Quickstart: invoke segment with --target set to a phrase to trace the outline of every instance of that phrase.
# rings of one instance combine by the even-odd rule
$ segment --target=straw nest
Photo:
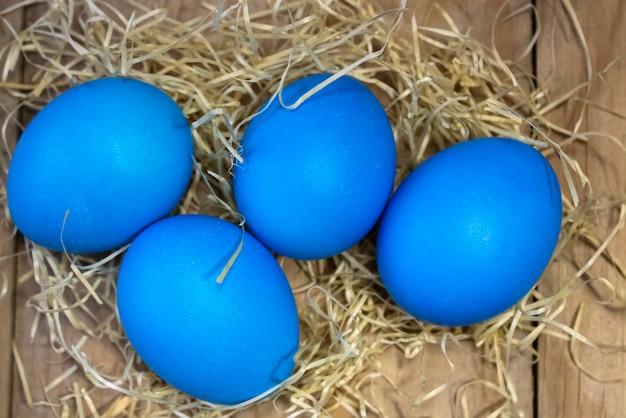
[[[376,273],[372,237],[333,259],[301,263],[278,257],[288,274],[297,299],[301,321],[301,346],[294,375],[268,403],[286,415],[327,415],[339,408],[352,415],[395,415],[393,410],[385,410],[383,397],[371,396],[377,389],[391,391],[415,406],[447,390],[449,383],[425,384],[419,391],[408,393],[387,372],[380,358],[390,350],[399,350],[406,359],[418,357],[429,344],[440,346],[444,357],[450,343],[470,342],[476,356],[496,365],[497,380],[474,382],[496,392],[500,400],[493,406],[492,415],[519,416],[518,396],[507,365],[514,356],[536,359],[535,340],[543,333],[595,345],[557,317],[571,293],[590,282],[623,307],[623,285],[594,276],[591,267],[599,257],[612,259],[605,246],[623,224],[624,202],[617,202],[621,216],[608,238],[599,238],[593,222],[598,206],[587,178],[567,150],[572,143],[588,139],[572,127],[556,126],[547,119],[549,113],[576,96],[576,90],[553,100],[517,62],[509,62],[457,29],[445,10],[435,9],[450,26],[444,30],[419,26],[401,2],[387,11],[360,0],[341,1],[297,0],[254,9],[246,1],[205,3],[197,17],[177,20],[171,10],[146,8],[140,4],[63,0],[46,4],[40,18],[15,36],[15,41],[2,48],[2,86],[19,99],[19,106],[11,111],[7,124],[16,123],[19,109],[30,115],[71,85],[107,75],[122,75],[146,81],[163,89],[179,103],[193,128],[197,165],[190,189],[177,209],[177,213],[208,213],[232,220],[237,219],[230,184],[230,171],[242,131],[261,103],[293,79],[321,71],[350,74],[370,86],[384,104],[394,130],[399,155],[396,184],[434,151],[472,137],[503,136],[517,138],[540,148],[553,162],[563,181],[564,201],[562,233],[554,259],[576,267],[570,283],[553,294],[542,294],[536,288],[513,308],[494,319],[474,326],[450,329],[432,326],[410,318],[389,301]],[[57,254],[27,242],[25,249],[33,269],[19,281],[34,280],[40,289],[28,302],[48,325],[51,348],[70,359],[65,373],[46,383],[48,389],[63,387],[60,397],[49,403],[58,416],[83,416],[86,410],[101,416],[224,416],[238,412],[199,402],[168,386],[141,364],[124,336],[115,309],[116,272],[124,249],[98,258]],[[593,247],[592,259],[577,262],[572,255],[575,244]],[[23,84],[6,81],[23,58],[27,75]],[[456,394],[456,413],[466,414],[467,387]],[[103,412],[92,400],[104,390],[107,401]],[[107,362],[98,362],[94,352],[106,352]],[[612,263],[623,278],[624,269]],[[581,34],[575,18],[570,23]]]

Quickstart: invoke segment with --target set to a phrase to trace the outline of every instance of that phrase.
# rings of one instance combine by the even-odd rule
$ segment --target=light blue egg
[[[555,173],[547,160],[532,147],[516,140],[501,138],[482,138],[461,143],[437,153],[415,169],[401,184],[392,197],[382,218],[377,240],[377,263],[384,286],[398,305],[416,318],[439,325],[458,326],[472,324],[494,317],[511,307],[533,288],[550,260],[558,240],[562,213],[561,191]]]
[[[141,81],[123,78],[106,78],[91,81],[69,89],[53,100],[39,112],[26,128],[13,154],[8,173],[7,196],[11,216],[18,229],[28,238],[36,243],[54,250],[62,250],[63,246],[71,253],[90,253],[110,250],[127,243],[146,226],[170,213],[183,195],[190,179],[193,161],[193,142],[189,126],[181,110],[169,96],[159,89]]]
[[[377,221],[392,190],[395,171],[395,145],[391,126],[384,109],[375,96],[366,86],[353,78],[344,76],[319,91],[294,110],[282,107],[278,99],[262,106],[263,112],[255,117],[247,128],[241,142],[244,163],[235,167],[233,183],[235,198],[239,210],[245,216],[247,228],[268,248],[280,254],[298,259],[317,259],[329,257],[348,249],[361,240],[372,228]],[[305,93],[329,77],[328,73],[301,79],[285,87],[282,92],[283,104],[292,105]]]
[[[144,362],[158,375],[173,386],[190,395],[208,402],[231,405],[251,399],[269,390],[289,377],[294,367],[293,357],[299,345],[299,323],[294,297],[284,273],[269,251],[247,232],[243,237],[243,248],[221,284],[217,278],[241,242],[242,229],[226,221],[203,215],[180,215],[158,221],[146,229],[134,240],[123,259],[118,278],[117,301],[121,323],[131,343]]]

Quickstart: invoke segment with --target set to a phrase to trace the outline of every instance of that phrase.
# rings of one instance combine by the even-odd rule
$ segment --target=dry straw
[[[521,139],[552,155],[565,184],[562,234],[555,256],[557,266],[576,265],[570,282],[553,294],[541,294],[536,288],[513,308],[494,319],[475,326],[450,329],[431,326],[408,317],[388,299],[376,274],[372,237],[343,254],[327,260],[302,262],[279,258],[288,273],[298,301],[302,339],[295,372],[274,398],[253,407],[261,417],[275,408],[288,416],[324,416],[340,409],[353,416],[397,416],[390,399],[404,406],[404,413],[449,389],[450,381],[430,382],[414,374],[415,385],[406,385],[389,374],[384,363],[399,353],[406,359],[419,359],[428,345],[439,346],[451,379],[456,368],[447,354],[450,344],[459,345],[497,368],[495,381],[472,381],[456,390],[454,410],[458,416],[469,415],[471,392],[477,385],[496,394],[490,416],[517,416],[522,414],[509,364],[517,358],[536,359],[534,343],[541,334],[571,340],[571,352],[576,360],[576,342],[597,346],[577,331],[577,324],[560,324],[559,317],[571,293],[588,284],[608,303],[624,307],[624,283],[595,276],[592,266],[598,258],[608,259],[623,281],[624,270],[606,249],[610,239],[623,227],[626,210],[623,199],[609,205],[621,214],[609,237],[600,237],[593,221],[601,209],[579,164],[565,152],[572,143],[588,140],[577,123],[572,127],[556,126],[546,118],[553,110],[585,94],[594,75],[589,71],[589,83],[550,101],[544,89],[532,87],[532,77],[516,62],[509,62],[460,31],[443,8],[432,9],[447,21],[447,29],[421,27],[401,3],[386,12],[363,0],[332,1],[312,0],[276,1],[271,7],[253,8],[256,3],[225,1],[205,5],[189,20],[176,20],[174,12],[130,2],[98,2],[91,0],[61,0],[44,3],[41,18],[14,36],[16,40],[2,48],[2,86],[20,101],[7,123],[15,123],[20,109],[32,114],[69,86],[106,75],[122,75],[146,81],[163,89],[179,103],[193,128],[197,163],[192,183],[177,213],[210,213],[238,223],[230,183],[232,163],[241,159],[236,150],[244,127],[266,98],[279,95],[281,86],[302,76],[323,71],[351,75],[368,84],[384,103],[394,130],[399,154],[397,184],[432,152],[471,137],[504,136]],[[50,348],[69,359],[64,372],[45,384],[46,394],[56,393],[54,400],[32,398],[17,348],[13,348],[23,389],[30,403],[48,403],[58,416],[137,416],[214,417],[240,413],[195,401],[167,385],[142,365],[123,335],[115,309],[115,276],[124,248],[103,259],[55,254],[29,243],[26,247],[31,268],[18,282],[35,281],[40,289],[28,302],[38,313],[31,332],[48,330]],[[580,261],[572,256],[576,244],[593,248],[593,258]],[[19,70],[19,59],[25,62],[26,79],[21,83],[7,82],[8,75]],[[587,48],[573,12],[568,16],[585,52]],[[15,9],[42,2],[24,0]],[[510,15],[536,11],[529,8]],[[532,49],[536,32],[525,54]]]

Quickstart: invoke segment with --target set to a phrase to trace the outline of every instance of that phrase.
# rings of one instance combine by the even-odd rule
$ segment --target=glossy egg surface
[[[156,222],[145,230],[133,241],[124,258],[119,272],[117,301],[121,323],[131,343],[141,358],[156,374],[176,388],[199,399],[218,404],[234,405],[262,394],[288,378],[294,367],[293,357],[299,345],[299,322],[294,298],[284,273],[269,251],[247,232],[243,236],[243,246],[221,284],[216,280],[241,243],[243,230],[227,221],[203,215],[179,215]]]
[[[381,221],[377,239],[377,263],[384,286],[398,305],[416,318],[439,325],[458,326],[472,324],[494,317],[512,306],[531,290],[550,261],[559,236],[562,212],[561,192],[557,178],[549,162],[535,149],[519,141],[503,138],[482,138],[467,141],[450,147],[436,154],[417,167],[401,184],[390,200]]]
[[[395,145],[391,126],[384,109],[376,97],[365,85],[353,78],[344,75],[308,98],[295,109],[283,107],[278,98],[261,106],[262,112],[253,118],[241,141],[243,163],[235,167],[233,183],[236,203],[246,220],[246,225],[255,236],[270,249],[280,254],[297,259],[319,259],[329,257],[348,249],[362,239],[376,223],[392,191],[395,172]],[[302,96],[328,78],[330,74],[318,74],[298,80],[282,89],[282,102],[287,106],[295,103]]]
[[[69,89],[54,99],[39,112],[25,129],[13,154],[8,173],[7,196],[11,216],[18,229],[28,238],[36,243],[57,251],[65,249],[72,253],[92,253],[113,249],[127,243],[146,226],[170,213],[184,194],[191,175],[193,160],[193,143],[190,129],[181,109],[169,96],[155,86],[136,80],[123,78],[105,78],[87,82]]]

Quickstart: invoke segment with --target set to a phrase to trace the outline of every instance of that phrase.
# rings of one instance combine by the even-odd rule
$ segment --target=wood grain
[[[493,382],[497,382],[497,372],[495,366],[480,359],[470,344],[464,344],[462,348],[450,343],[447,348],[451,360],[455,367],[451,374],[446,359],[442,356],[440,345],[427,345],[423,354],[414,360],[405,360],[401,354],[395,352],[389,353],[384,364],[399,381],[404,383],[403,390],[415,397],[425,391],[431,390],[450,379],[450,388],[438,396],[416,407],[406,400],[396,399],[397,409],[389,409],[389,416],[420,417],[424,416],[453,417],[459,412],[455,409],[455,394],[463,384],[479,379]],[[504,59],[515,60],[523,54],[532,37],[532,16],[528,13],[523,13],[512,19],[504,21],[506,16],[529,5],[531,1],[519,0],[509,2],[488,0],[472,1],[445,0],[436,2],[432,1],[408,2],[420,25],[450,29],[435,5],[446,11],[462,33],[469,33],[474,38],[490,48],[495,46]],[[534,398],[532,368],[530,361],[526,358],[514,357],[511,367],[512,380],[520,396],[520,401],[517,407],[527,417],[532,417]],[[476,385],[467,394],[469,417],[482,416],[497,405],[502,400],[495,392]],[[530,54],[518,63],[527,73],[532,73],[532,60]],[[393,393],[388,393],[388,399],[393,399]]]
[[[575,351],[583,366],[583,371],[576,367],[572,360],[572,354],[567,343],[558,339],[545,337],[540,340],[540,361],[538,369],[538,417],[623,417],[626,395],[626,356],[623,351],[604,355],[596,349],[576,344]],[[595,76],[588,100],[597,105],[623,114],[626,107],[626,64],[623,60],[626,50],[626,5],[621,0],[608,0],[601,2],[572,1],[573,9],[579,18],[581,27],[588,42],[593,73],[597,74],[618,57],[623,57],[601,77]],[[567,15],[566,2],[552,0],[538,3],[539,13],[544,30],[537,47],[538,76],[540,83],[547,83],[556,97],[588,79],[583,51]],[[596,196],[603,205],[626,192],[626,156],[622,148],[596,135],[586,144],[578,144],[569,150],[589,176]],[[587,287],[576,292],[568,302],[566,309],[558,319],[571,327],[579,309],[584,309],[579,331],[597,344],[612,347],[623,347],[626,339],[626,316],[623,309],[603,306],[596,302],[597,296]],[[584,114],[580,132],[596,131],[614,135],[625,146],[626,121],[590,106]],[[550,295],[574,277],[574,269],[557,269],[541,284],[541,290]],[[573,126],[583,104],[579,102],[561,107],[550,116],[554,122]],[[623,290],[623,282],[606,263],[600,262],[592,269],[592,273],[610,280]],[[610,249],[623,264],[626,260],[626,235],[623,230],[611,244]],[[599,213],[600,233],[603,238],[608,235],[608,226],[616,221],[618,214],[612,211]],[[592,252],[588,250],[575,253],[582,266]]]
[[[452,416],[454,408],[454,392],[465,383],[476,379],[497,380],[495,367],[482,361],[468,344],[462,349],[450,344],[447,351],[456,369],[451,373],[438,345],[429,345],[417,359],[407,360],[396,350],[390,350],[384,355],[382,368],[400,385],[406,396],[399,396],[393,391],[384,391],[378,387],[372,396],[383,400],[388,416]],[[27,300],[38,290],[31,280],[18,287],[16,305],[16,326],[15,339],[27,372],[29,387],[35,400],[48,400],[54,404],[57,397],[72,391],[71,383],[76,382],[84,388],[85,380],[75,374],[57,388],[47,393],[44,389],[48,383],[68,369],[69,363],[50,348],[48,324],[41,323],[31,339],[31,325],[36,319],[37,315],[34,309],[27,306]],[[468,32],[487,45],[492,45],[492,23],[504,1],[457,1],[447,0],[439,3],[451,16],[461,31]],[[525,49],[530,39],[532,27],[530,15],[524,14],[496,26],[495,38],[497,46],[505,58],[515,58]],[[533,394],[531,365],[524,359],[518,359],[513,367],[514,382],[521,396],[520,407],[529,417],[532,413]],[[28,406],[18,379],[13,378],[13,417],[46,417],[50,415],[50,407],[42,405]],[[434,7],[435,1],[423,2],[413,2],[409,4],[419,23],[426,26],[447,27],[442,16]],[[483,388],[478,388],[469,392],[469,409],[472,416],[478,415],[501,400],[496,394]],[[419,395],[446,382],[450,377],[450,388],[441,395],[416,407],[412,404]],[[272,405],[266,404],[237,414],[243,417],[269,417],[275,415]],[[104,345],[90,350],[93,356],[90,361],[101,364],[114,360],[109,349]],[[92,397],[100,412],[106,409],[114,393],[104,394],[98,390]],[[169,8],[190,17],[196,11],[187,3],[167,3]],[[528,0],[516,0],[508,3],[501,16],[506,15],[528,4]],[[28,260],[23,256],[19,263],[19,274],[26,274],[30,268]],[[67,327],[67,337],[69,342],[77,340],[81,336]],[[39,12],[37,8],[28,10],[28,21],[34,20]],[[528,56],[522,64],[530,73],[532,64]],[[345,412],[337,411],[334,416],[346,416]]]
[[[482,360],[468,343],[461,348],[451,343],[447,348],[450,359],[455,366],[452,372],[438,344],[426,345],[423,352],[414,359],[406,359],[397,349],[390,349],[381,357],[382,368],[390,379],[399,386],[402,395],[385,384],[378,384],[372,387],[371,395],[383,408],[387,417],[424,417],[429,416],[450,417],[455,415],[455,393],[463,384],[476,380],[497,381],[497,372],[494,366]],[[492,26],[504,1],[463,1],[445,0],[441,1],[409,1],[407,15],[415,14],[418,25],[450,29],[434,5],[437,4],[450,15],[461,32],[467,32],[487,46],[492,46]],[[527,47],[532,35],[532,19],[530,14],[521,14],[516,18],[496,24],[493,38],[496,46],[504,58],[513,60],[519,57]],[[528,358],[514,358],[511,367],[512,380],[520,396],[518,408],[527,417],[532,417],[534,397],[532,367]],[[469,416],[482,416],[503,400],[493,391],[480,387],[476,387],[468,392],[468,404]],[[416,405],[415,400],[420,396],[449,381],[449,388],[437,397]],[[500,14],[501,18],[528,5],[530,0],[509,1]],[[270,417],[271,409],[263,408],[243,412],[241,417],[250,418]],[[520,67],[532,74],[532,60],[530,55],[520,61]],[[352,416],[340,410],[333,413],[335,417]],[[386,6],[393,7],[397,2],[384,2]],[[408,29],[400,27],[399,31]]]
[[[626,390],[626,358],[623,353],[605,354],[578,345],[576,349],[584,367],[595,379],[578,369],[573,362],[567,344],[555,338],[541,337],[536,388],[533,382],[532,367],[526,358],[516,359],[511,369],[524,417],[533,417],[536,402],[537,417],[622,417]],[[56,403],[60,395],[70,393],[74,382],[85,388],[86,382],[77,372],[55,389],[46,393],[45,386],[69,367],[70,363],[51,349],[47,324],[42,321],[31,339],[31,325],[38,315],[26,302],[37,289],[31,280],[13,290],[0,300],[0,389],[0,417],[51,417],[50,406],[28,406],[19,380],[11,361],[11,338],[12,332],[26,371],[34,400]],[[495,367],[484,362],[467,346],[462,349],[452,345],[448,347],[451,360],[455,365],[450,388],[439,396],[414,407],[413,400],[422,393],[446,381],[450,375],[449,368],[437,345],[429,345],[421,355],[412,360],[406,360],[396,350],[389,350],[383,357],[383,367],[408,396],[401,396],[377,386],[371,396],[383,400],[388,417],[453,416],[455,390],[468,381],[479,379],[493,381],[497,378]],[[538,1],[540,23],[543,30],[537,46],[537,74],[541,83],[548,83],[555,97],[587,79],[579,44],[559,0]],[[626,52],[623,41],[626,37],[626,6],[619,0],[585,1],[572,2],[589,43],[594,71],[600,71],[614,59]],[[603,139],[595,138],[588,145],[580,144],[570,150],[590,176],[596,196],[604,203],[626,191],[626,158],[618,147]],[[582,301],[586,311],[579,330],[594,341],[613,347],[625,345],[626,318],[623,311],[608,309],[594,302],[595,297],[588,288],[576,293],[559,319],[570,324]],[[490,47],[492,40],[492,24],[502,6],[501,18],[530,4],[529,0],[469,0],[444,0],[438,2],[460,28]],[[517,58],[525,49],[532,35],[533,24],[530,13],[524,13],[495,26],[494,43],[505,59]],[[604,80],[597,79],[591,91],[590,101],[622,112],[626,107],[626,64],[618,62],[604,76]],[[608,132],[618,137],[624,146],[625,121],[591,107],[586,112],[581,130]],[[434,6],[435,1],[409,1],[409,8],[421,25],[445,27],[445,21]],[[483,416],[485,411],[501,400],[495,393],[483,388],[475,388],[468,395],[470,416]],[[552,293],[572,278],[572,270],[565,273],[555,269],[542,283],[542,292]],[[198,2],[170,1],[154,1],[185,17],[198,14]],[[104,340],[102,346],[89,348],[94,364],[114,364],[116,358]],[[555,122],[572,124],[580,107],[579,103],[560,108],[550,116]],[[251,418],[276,416],[271,405],[266,404],[240,413],[239,417]],[[97,390],[92,398],[99,412],[106,410],[115,393]],[[615,238],[610,249],[626,264],[626,233]],[[14,250],[9,231],[1,234],[3,255]],[[593,271],[615,281],[609,266],[600,264]],[[5,262],[0,266],[13,284],[15,266]],[[20,275],[29,272],[30,264],[24,256],[18,260]],[[600,222],[606,225],[618,215],[614,212],[600,214]],[[519,65],[533,73],[532,57],[527,55]],[[34,21],[41,9],[28,8],[27,20]],[[67,327],[67,340],[77,341],[81,336]],[[16,27],[21,21],[22,10],[9,17]],[[0,99],[5,106],[11,106],[11,99],[0,92]],[[7,34],[1,31],[0,46],[4,44]],[[579,253],[581,260],[590,255],[588,251]],[[347,414],[338,410],[334,415],[341,418]],[[260,7],[265,2],[259,1],[253,4]],[[617,382],[597,381],[623,379]]]
[[[17,259],[17,277],[28,277],[24,283],[16,283],[14,320],[15,324],[13,337],[18,355],[21,360],[20,365],[24,370],[24,377],[17,373],[17,365],[12,382],[12,402],[11,417],[45,416],[36,411],[42,411],[43,407],[33,407],[32,402],[39,403],[48,399],[43,390],[44,384],[60,373],[59,362],[50,344],[46,324],[41,323],[33,331],[32,326],[36,319],[42,319],[33,308],[27,305],[29,298],[38,291],[38,286],[32,279],[30,272],[32,268],[27,256],[23,238],[19,235],[17,247],[21,254]],[[24,22],[26,26],[32,24],[41,14],[45,9],[45,5],[33,6],[22,8]],[[23,111],[21,117],[21,122],[25,126],[33,115],[27,111]],[[32,71],[25,66],[22,78],[27,80]],[[50,414],[50,409],[46,408],[46,413]]]
[[[0,417],[6,417],[10,416],[12,394],[11,390],[14,373],[11,346],[14,322],[14,307],[16,263],[15,258],[9,257],[15,250],[14,228],[7,219],[8,210],[2,204],[2,219],[0,223],[0,254],[2,258],[0,262],[0,271],[1,279],[7,283],[0,299]],[[3,145],[0,151],[1,166],[4,168],[9,159],[9,153],[13,148],[17,139],[18,133],[17,114],[11,113],[16,107],[17,101],[4,90],[0,88],[0,127],[8,122],[5,136],[3,138]],[[3,16],[5,20],[0,26],[0,49],[8,44],[13,38],[10,28],[19,32],[22,26],[23,10],[17,10]],[[21,77],[21,63],[18,62],[16,71],[9,75],[8,82],[19,82]],[[1,170],[0,177],[3,191],[5,191],[6,179],[6,170]]]
[[[10,416],[16,418],[47,418],[54,414],[61,415],[63,411],[59,402],[60,396],[71,397],[74,389],[83,390],[93,387],[81,372],[75,372],[54,388],[47,388],[55,379],[74,367],[75,363],[67,359],[67,355],[60,354],[52,347],[50,331],[53,324],[45,321],[44,316],[37,312],[30,302],[31,297],[40,291],[39,287],[29,275],[32,270],[32,264],[27,255],[23,254],[17,259],[17,277],[29,277],[15,290],[14,325],[14,339],[25,373],[27,382],[21,381],[15,372],[6,392],[10,400],[5,403],[11,408]],[[105,337],[85,348],[90,354],[89,360],[101,371],[119,375],[122,363],[117,350]],[[200,2],[164,1],[151,0],[140,2],[147,7],[166,7],[171,14],[187,19],[198,13]],[[90,395],[96,408],[102,414],[119,394],[109,390],[97,390]],[[68,346],[76,345],[83,335],[68,324],[64,315],[60,313],[56,317],[63,328],[63,335]],[[46,10],[48,4],[39,4],[21,10],[27,25],[36,21]],[[135,8],[124,1],[117,1],[117,8],[130,17]],[[34,68],[30,66],[25,69],[23,76],[27,81],[31,76]],[[27,386],[34,403],[30,406],[23,385]],[[25,112],[23,123],[27,124],[34,115],[30,112]],[[19,238],[18,251],[22,252],[26,251],[23,240]],[[96,308],[91,312],[96,315],[101,315],[104,311]],[[89,412],[88,407],[84,403],[81,408]],[[78,404],[69,402],[75,410]],[[16,4],[17,0],[10,0]],[[4,343],[2,347],[4,353]]]

